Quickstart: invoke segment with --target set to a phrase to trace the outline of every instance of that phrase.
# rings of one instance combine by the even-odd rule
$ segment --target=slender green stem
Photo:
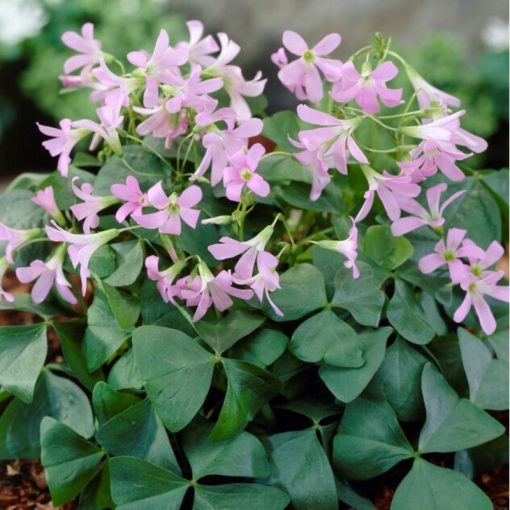
[[[380,125],[386,129],[397,132],[399,131],[398,129],[388,125],[384,123],[376,117],[372,115],[367,115],[368,119],[369,118],[376,123]]]
[[[125,157],[122,157],[121,160],[129,170],[135,174],[146,177],[161,177],[161,175],[159,174],[142,172],[138,171],[129,164]]]
[[[294,154],[284,151],[272,151],[274,152],[266,153],[263,157],[262,155],[261,161],[273,156],[288,156],[292,157],[293,155]]]
[[[142,146],[150,151],[168,167],[172,170],[172,166],[170,164],[163,155],[162,155],[153,147],[142,139],[136,137],[126,132],[122,133],[125,137],[134,141],[141,144]]]

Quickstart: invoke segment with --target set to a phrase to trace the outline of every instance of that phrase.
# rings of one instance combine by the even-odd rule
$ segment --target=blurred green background
[[[59,40],[64,30],[77,30],[86,20],[96,24],[95,36],[102,41],[104,49],[122,58],[129,51],[140,48],[151,49],[160,28],[166,28],[174,41],[188,36],[184,23],[190,16],[201,18],[210,32],[227,31],[247,50],[239,57],[246,76],[250,77],[260,68],[269,79],[267,91],[270,112],[295,106],[293,100],[276,79],[276,71],[270,60],[270,55],[280,44],[281,31],[287,28],[301,29],[294,14],[304,3],[298,0],[284,0],[291,7],[285,12],[275,11],[273,19],[249,15],[248,4],[242,0],[203,3],[153,0],[0,0],[0,169],[3,182],[23,171],[53,170],[54,162],[40,146],[42,138],[34,123],[56,124],[63,116],[74,119],[94,115],[95,104],[89,103],[87,91],[61,93],[58,77],[62,72],[62,63],[71,53]],[[345,38],[338,55],[346,59],[348,50],[354,50],[348,41],[355,15],[358,26],[355,39],[363,38],[368,41],[374,28],[393,38],[397,49],[434,85],[460,97],[467,112],[463,127],[488,139],[490,144],[489,151],[470,162],[475,167],[498,168],[508,166],[508,22],[500,17],[481,17],[475,31],[472,23],[463,27],[456,21],[449,30],[446,13],[442,25],[432,26],[429,32],[421,30],[413,34],[413,20],[410,14],[405,30],[396,30],[391,12],[377,24],[370,6],[373,0],[367,0],[362,16],[347,5],[338,9],[338,30]],[[312,44],[331,29],[332,17],[336,12],[330,12],[310,19],[303,30]],[[423,11],[441,15],[444,1],[422,1]],[[271,9],[271,5],[263,1],[257,4],[261,11]],[[324,0],[313,2],[319,10],[328,2]],[[397,10],[399,0],[392,1],[390,7]]]

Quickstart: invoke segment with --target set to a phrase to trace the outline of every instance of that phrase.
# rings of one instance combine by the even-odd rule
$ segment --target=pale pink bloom
[[[14,263],[13,254],[16,249],[24,243],[37,237],[42,231],[40,228],[28,229],[24,230],[12,228],[0,223],[0,241],[8,241],[5,250],[5,256],[10,265]]]
[[[200,66],[196,65],[191,69],[190,75],[185,79],[180,74],[174,73],[165,80],[165,84],[170,85],[173,89],[171,98],[165,104],[167,111],[174,114],[179,112],[184,108],[191,108],[197,111],[201,111],[210,107],[214,107],[218,101],[207,95],[222,88],[224,81],[220,78],[215,78],[201,81],[201,70]]]
[[[411,198],[403,199],[400,203],[401,209],[413,215],[394,220],[391,229],[393,236],[400,236],[426,225],[434,228],[442,226],[445,222],[443,215],[444,210],[459,197],[466,192],[462,190],[451,195],[447,200],[440,204],[440,199],[442,194],[447,188],[446,183],[440,183],[428,189],[426,192],[427,201],[429,209],[428,211],[419,203]]]
[[[398,162],[398,166],[407,174],[413,176],[413,181],[418,182],[422,181],[431,176],[435,175],[439,170],[452,181],[459,181],[464,180],[465,176],[461,169],[456,165],[456,162],[467,158],[472,154],[467,154],[457,149],[456,146],[449,142],[430,140],[424,140],[416,149],[411,152],[412,161]]]
[[[481,279],[472,274],[467,275],[460,283],[462,289],[466,291],[466,296],[454,315],[455,322],[462,322],[473,306],[480,322],[482,329],[486,335],[491,335],[496,329],[497,324],[489,305],[485,300],[486,295],[505,302],[509,302],[509,287],[496,285],[499,280],[503,278],[504,274],[503,271],[493,271],[486,273]]]
[[[202,38],[204,29],[203,24],[199,21],[195,20],[191,20],[186,23],[190,37],[189,42],[181,41],[176,46],[177,49],[185,49],[186,51],[188,61],[193,64],[198,64],[203,67],[211,66],[215,62],[215,58],[210,55],[216,52],[220,49],[217,43],[211,35]]]
[[[115,99],[119,96],[122,98],[121,104],[126,107],[130,105],[129,95],[138,89],[143,86],[143,78],[134,76],[118,76],[109,69],[102,58],[98,67],[91,71],[97,81],[90,82],[90,85],[94,90],[89,97],[94,101],[98,101],[105,105],[111,97]]]
[[[162,297],[165,302],[170,302],[175,305],[175,297],[180,297],[180,292],[181,288],[174,283],[174,281],[185,266],[186,265],[185,261],[180,260],[165,270],[160,272],[158,267],[159,259],[157,256],[150,256],[145,259],[145,264],[147,271],[147,276],[152,280],[157,282],[157,287]]]
[[[426,121],[420,125],[410,126],[404,126],[400,128],[401,132],[409,136],[425,140],[443,141],[455,143],[461,145],[465,145],[462,143],[456,142],[452,139],[453,135],[459,131],[460,127],[460,117],[465,114],[465,110],[461,110],[452,114],[435,119]]]
[[[173,193],[168,197],[162,187],[161,180],[148,190],[147,194],[148,200],[150,205],[159,210],[158,212],[146,214],[140,214],[133,218],[140,225],[146,228],[153,229],[159,229],[159,232],[166,234],[180,235],[181,231],[181,220],[192,228],[195,229],[200,214],[200,210],[192,208],[202,200],[202,191],[199,187],[194,185],[187,188],[179,195]]]
[[[2,281],[5,273],[9,267],[9,264],[6,257],[0,258],[0,300],[6,301],[11,303],[15,301],[15,297],[10,293],[3,289],[2,285]]]
[[[288,63],[284,49],[280,48],[272,57],[273,62],[281,68],[278,74],[280,81],[301,100],[309,100],[315,103],[320,101],[323,96],[323,84],[320,75],[320,71],[327,80],[332,82],[341,78],[342,72],[342,61],[325,58],[341,44],[341,38],[339,34],[333,33],[326,36],[310,49],[302,37],[295,32],[287,30],[283,34],[283,44],[288,51],[300,58]]]
[[[81,29],[81,35],[75,32],[70,31],[64,32],[61,39],[65,45],[79,53],[67,59],[64,64],[64,72],[68,74],[78,69],[85,67],[89,70],[100,61],[102,55],[101,48],[101,43],[93,38],[94,25],[91,23],[85,23]]]
[[[229,308],[233,303],[231,296],[248,301],[253,295],[253,291],[248,289],[239,289],[232,286],[234,282],[230,272],[223,270],[218,275],[214,276],[204,262],[200,261],[198,265],[198,270],[199,274],[190,281],[180,292],[181,297],[185,300],[187,306],[195,306],[197,307],[192,320],[195,322],[201,319],[213,304],[218,311],[223,311]]]
[[[242,149],[247,147],[249,138],[256,136],[262,132],[263,123],[260,119],[252,118],[241,123],[236,128],[231,120],[224,120],[227,125],[226,130],[213,129],[209,124],[208,129],[212,130],[203,136],[202,144],[206,150],[204,157],[190,180],[195,180],[203,175],[211,165],[211,184],[214,186],[222,180],[223,176],[223,171],[228,164],[230,156]],[[208,115],[202,119],[202,126],[207,125]]]
[[[450,140],[453,144],[460,145],[466,147],[472,151],[476,153],[480,153],[485,151],[488,147],[488,143],[484,139],[469,132],[459,127],[451,136]]]
[[[466,268],[468,273],[474,274],[475,276],[480,277],[485,276],[487,270],[498,262],[504,254],[504,248],[499,242],[495,241],[491,242],[489,246],[485,251],[481,249],[473,242],[469,240],[466,240],[469,250],[466,256],[469,261],[470,266]]]
[[[108,96],[105,100],[105,104],[96,110],[96,112],[101,122],[100,124],[94,121],[87,119],[78,120],[73,123],[74,126],[88,130],[94,133],[89,149],[94,151],[102,138],[111,147],[116,154],[122,155],[122,148],[117,130],[121,127],[124,117],[120,114],[123,102],[123,96],[120,92]]]
[[[48,186],[43,189],[38,191],[32,199],[32,203],[33,202],[41,207],[48,213],[52,216],[57,216],[60,212],[57,205],[55,201],[54,191],[52,186]]]
[[[169,37],[167,32],[163,29],[161,29],[151,56],[144,50],[130,52],[127,56],[128,61],[132,64],[144,70],[147,75],[158,81],[162,81],[168,74],[172,72],[178,67],[186,63],[187,59],[187,51],[183,48],[172,48],[169,44]]]
[[[65,245],[60,245],[56,250],[51,258],[46,262],[39,260],[35,260],[27,267],[21,267],[16,269],[16,275],[19,281],[23,283],[28,283],[35,280],[37,281],[32,288],[31,294],[32,298],[35,303],[41,303],[45,300],[54,284],[57,290],[64,300],[72,304],[76,304],[77,300],[71,290],[71,285],[64,275],[63,268],[63,264],[65,253]]]
[[[229,161],[230,165],[225,168],[223,172],[223,181],[226,191],[226,195],[229,200],[240,202],[242,190],[246,187],[255,194],[262,197],[268,196],[270,192],[269,184],[257,173],[257,168],[260,161],[265,152],[264,147],[260,144],[255,144],[247,152],[243,149],[230,156]]]
[[[240,278],[234,273],[234,280],[237,284],[248,285],[254,292],[259,301],[262,303],[265,296],[271,307],[277,316],[284,317],[283,313],[275,304],[270,297],[270,293],[281,288],[279,281],[279,276],[276,270],[278,263],[278,258],[266,251],[261,251],[258,256],[257,261],[259,273],[249,278]]]
[[[361,75],[357,70],[352,61],[345,63],[342,69],[342,79],[338,81],[334,84],[330,95],[337,101],[341,103],[345,103],[354,100],[363,111],[370,114],[376,113],[380,111],[380,107],[378,99],[387,107],[394,107],[402,103],[402,89],[391,89],[386,86],[386,82],[395,78],[398,73],[398,69],[392,62],[387,61],[379,65],[374,71],[368,66],[364,66]]]
[[[91,230],[96,228],[99,224],[99,218],[98,213],[102,210],[118,202],[117,197],[105,196],[93,196],[93,186],[89,183],[83,183],[80,190],[80,188],[74,184],[80,178],[75,176],[72,180],[72,189],[74,194],[84,202],[75,204],[70,207],[70,208],[75,217],[80,221],[84,220],[83,229],[86,234],[90,234]]]
[[[218,38],[220,42],[221,50],[214,63],[206,69],[207,73],[223,78],[223,86],[230,98],[230,107],[235,111],[237,120],[241,122],[248,120],[251,116],[251,111],[244,97],[257,97],[261,95],[264,89],[267,79],[261,79],[262,74],[259,71],[252,80],[246,80],[243,75],[240,67],[228,64],[239,54],[240,48],[236,43],[229,39],[225,33],[219,33]]]
[[[456,97],[438,89],[429,83],[411,67],[406,66],[406,71],[413,87],[416,92],[418,102],[421,109],[429,109],[434,102],[445,109],[449,106],[457,108],[461,104],[460,100]]]
[[[345,120],[339,119],[326,113],[311,108],[303,104],[297,107],[297,112],[300,119],[308,123],[318,125],[323,127],[310,130],[301,130],[298,135],[299,140],[306,149],[317,154],[317,157],[329,167],[335,167],[341,174],[347,174],[347,163],[350,155],[361,163],[368,164],[368,160],[354,140],[352,134],[359,125],[362,119],[361,117]]]
[[[209,246],[208,249],[217,260],[224,260],[236,257],[241,256],[234,268],[236,278],[252,278],[255,263],[257,262],[257,266],[260,272],[259,259],[274,231],[274,227],[271,225],[264,228],[258,235],[247,241],[241,241],[225,236],[220,238],[220,243]]]
[[[376,193],[378,195],[389,218],[394,221],[400,217],[402,206],[401,208],[400,202],[411,197],[415,197],[419,195],[421,191],[420,186],[412,181],[411,176],[401,175],[392,175],[385,171],[381,175],[366,165],[362,165],[362,170],[369,183],[369,189],[364,195],[365,201],[355,219],[356,222],[362,221],[371,210]]]
[[[82,295],[86,294],[87,279],[90,274],[88,267],[91,258],[96,250],[118,236],[120,230],[112,229],[93,234],[74,234],[66,231],[53,221],[53,227],[49,226],[45,227],[48,238],[55,242],[62,242],[70,244],[67,250],[72,264],[74,268],[80,267],[80,274],[82,286]]]
[[[460,259],[466,257],[484,257],[484,252],[473,243],[465,240],[466,230],[456,228],[452,228],[447,231],[446,240],[442,239],[435,245],[435,252],[422,257],[419,262],[420,271],[425,274],[429,274],[446,264],[447,265],[452,282],[457,283],[465,276],[465,267]]]
[[[64,88],[70,88],[75,89],[85,87],[92,87],[93,85],[91,79],[90,69],[84,68],[80,74],[81,75],[60,75],[59,79],[61,83]]]
[[[293,154],[294,157],[307,169],[308,169],[312,177],[312,185],[309,200],[315,201],[321,196],[322,192],[332,179],[328,172],[329,164],[320,157],[319,152],[319,148],[313,151],[306,149],[305,144],[292,140],[289,141],[297,148],[302,149],[301,151]]]
[[[76,125],[69,119],[62,119],[59,124],[61,129],[42,125],[37,123],[39,130],[44,134],[52,138],[42,143],[43,147],[53,156],[59,156],[57,167],[61,175],[65,177],[68,175],[69,166],[71,162],[70,154],[76,144],[84,137],[89,134],[90,130],[81,128],[77,129],[71,129],[74,127],[81,127]]]
[[[357,257],[358,237],[358,230],[355,222],[351,217],[352,225],[346,240],[326,240],[315,242],[314,243],[326,249],[340,253],[348,259],[344,263],[345,268],[352,268],[353,279],[359,278],[360,274],[359,270],[356,264]]]
[[[138,181],[134,176],[127,176],[125,185],[119,183],[111,185],[111,192],[113,196],[125,202],[117,211],[116,216],[116,220],[120,223],[124,222],[128,216],[133,215],[134,217],[139,216],[142,212],[143,207],[147,207],[149,204],[147,194],[141,191]]]

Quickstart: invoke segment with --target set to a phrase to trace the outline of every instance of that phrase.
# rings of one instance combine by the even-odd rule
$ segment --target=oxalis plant
[[[0,237],[6,241],[1,273],[11,269],[31,293],[14,295],[2,289],[1,309],[27,311],[41,318],[30,325],[0,327],[0,456],[4,459],[41,457],[55,506],[78,498],[80,509],[338,509],[341,502],[358,509],[375,508],[367,498],[366,482],[397,466],[393,510],[491,509],[490,499],[469,479],[505,460],[504,426],[487,411],[507,410],[507,287],[500,284],[504,273],[494,267],[504,253],[501,243],[507,172],[471,171],[464,160],[486,149],[486,141],[462,129],[459,100],[427,83],[380,35],[344,62],[327,56],[340,45],[340,35],[331,33],[311,48],[297,33],[285,31],[282,47],[272,56],[282,83],[302,102],[297,109],[262,118],[264,81],[259,74],[249,81],[232,62],[240,48],[223,33],[204,37],[201,22],[190,21],[189,40],[170,45],[168,34],[162,29],[152,52],[133,51],[124,63],[102,49],[88,22],[80,33],[66,32],[61,39],[77,53],[66,61],[61,79],[66,90],[88,87],[97,106],[97,119],[61,120],[59,128],[40,125],[45,148],[58,159],[58,173],[20,175],[0,197]],[[59,340],[63,356],[47,358],[47,334]],[[89,152],[78,151],[89,142]]]

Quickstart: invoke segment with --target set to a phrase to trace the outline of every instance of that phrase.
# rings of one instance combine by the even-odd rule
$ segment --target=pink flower
[[[97,101],[103,104],[107,104],[113,95],[114,101],[119,95],[121,98],[121,104],[126,107],[130,105],[129,95],[143,85],[143,79],[135,76],[119,76],[112,72],[107,66],[103,58],[101,59],[98,67],[91,71],[97,81],[90,82],[90,86],[94,89],[90,96],[93,101]]]
[[[468,240],[465,240],[466,230],[456,228],[452,228],[447,231],[446,242],[442,238],[435,246],[435,252],[425,256],[420,259],[419,264],[420,271],[425,274],[429,274],[446,264],[448,268],[451,279],[453,283],[458,283],[465,276],[465,266],[460,259],[464,257],[471,257],[480,258],[484,256],[484,252],[473,243]]]
[[[315,242],[314,243],[326,249],[335,251],[345,256],[347,260],[343,263],[346,268],[352,268],[353,278],[355,279],[359,278],[360,274],[359,270],[356,264],[357,257],[358,235],[358,231],[355,222],[351,217],[352,226],[349,232],[349,236],[344,240],[334,241],[336,240],[326,240]]]
[[[216,59],[210,55],[220,50],[217,43],[211,35],[202,38],[204,29],[203,24],[199,21],[193,20],[186,22],[190,36],[189,42],[179,42],[176,47],[178,49],[185,49],[187,54],[187,60],[193,64],[198,64],[203,67],[211,66]]]
[[[41,207],[54,218],[57,214],[61,214],[55,201],[53,186],[48,186],[43,189],[38,191],[32,199],[32,203],[33,202]]]
[[[80,265],[80,274],[82,286],[82,295],[86,294],[87,279],[90,274],[88,267],[91,258],[95,251],[119,235],[119,230],[115,229],[111,229],[93,234],[73,234],[63,229],[54,222],[52,222],[54,227],[46,226],[46,233],[49,239],[56,242],[60,242],[69,243],[68,251],[73,267],[76,268]]]
[[[187,51],[183,48],[174,48],[170,47],[168,33],[163,29],[161,29],[151,56],[144,50],[130,52],[127,56],[128,61],[132,64],[144,70],[147,75],[153,78],[157,81],[163,81],[165,77],[179,66],[183,65],[187,60]]]
[[[230,166],[226,167],[223,172],[223,182],[226,189],[226,195],[229,200],[240,202],[242,190],[246,187],[255,194],[262,197],[268,196],[270,192],[269,184],[259,175],[256,173],[258,165],[265,151],[264,147],[260,144],[255,144],[249,149],[247,153],[243,149],[230,156]]]
[[[5,256],[9,264],[14,264],[13,254],[16,249],[24,243],[37,237],[42,231],[40,228],[21,230],[12,228],[0,223],[0,241],[8,241],[5,250]]]
[[[88,130],[95,133],[92,139],[89,149],[94,151],[102,138],[111,147],[116,154],[122,155],[122,148],[117,130],[122,124],[124,117],[120,114],[123,102],[123,96],[120,92],[108,96],[105,100],[105,105],[96,110],[98,116],[102,124],[88,119],[84,119],[73,122],[74,126]]]
[[[278,263],[278,258],[266,251],[261,251],[258,256],[257,263],[259,271],[257,275],[244,279],[234,275],[234,279],[236,283],[250,286],[257,298],[262,303],[265,295],[268,302],[277,316],[284,317],[283,313],[275,304],[270,297],[270,293],[281,288],[279,281],[279,276],[276,270]]]
[[[462,322],[473,306],[480,322],[482,329],[486,335],[491,335],[496,329],[497,325],[493,314],[489,306],[485,300],[486,295],[505,302],[509,301],[509,286],[497,286],[496,284],[504,275],[503,271],[492,271],[480,278],[472,274],[465,277],[460,284],[462,288],[466,293],[464,300],[454,314],[454,320],[457,322]]]
[[[402,103],[401,99],[402,95],[402,89],[388,89],[385,83],[395,78],[398,73],[398,69],[392,62],[387,61],[379,65],[373,72],[369,66],[364,65],[361,75],[356,69],[351,61],[345,63],[342,69],[342,79],[338,81],[334,84],[330,95],[337,101],[343,103],[348,102],[354,99],[360,108],[367,113],[371,114],[379,112],[380,108],[378,98],[388,107],[394,107]]]
[[[79,221],[84,220],[83,229],[86,234],[90,234],[91,229],[95,229],[99,224],[99,218],[98,213],[102,210],[118,202],[117,198],[105,196],[96,196],[92,195],[93,191],[93,186],[89,183],[83,183],[81,189],[74,183],[80,178],[75,176],[72,180],[72,189],[74,194],[84,202],[72,205],[70,208],[74,215]]]
[[[180,292],[181,296],[186,302],[186,306],[195,306],[197,307],[193,317],[193,322],[199,321],[213,304],[218,311],[223,311],[232,306],[233,302],[230,295],[245,300],[249,300],[253,295],[253,291],[246,289],[240,289],[233,287],[233,279],[230,272],[223,270],[218,275],[214,276],[204,262],[200,261],[198,265],[198,269],[199,275],[191,279],[185,288]]]
[[[3,289],[2,285],[2,281],[5,273],[9,267],[9,264],[6,257],[0,258],[0,300],[6,301],[11,303],[15,301],[15,297],[10,293]]]
[[[211,166],[211,184],[214,186],[222,180],[223,176],[223,171],[228,164],[230,157],[235,153],[248,146],[248,139],[262,133],[263,123],[260,119],[252,118],[243,122],[236,128],[230,119],[224,119],[228,127],[224,130],[220,130],[211,126],[208,121],[216,118],[208,115],[202,117],[200,126],[208,126],[209,132],[202,138],[202,143],[206,150],[204,157],[190,180],[195,180],[199,177],[203,176],[207,169]]]
[[[461,110],[452,114],[435,119],[426,121],[420,125],[412,126],[404,126],[400,128],[401,132],[409,136],[425,140],[443,141],[452,142],[452,135],[460,129],[460,117],[465,114],[465,110]]]
[[[459,107],[461,102],[458,98],[438,89],[429,83],[411,67],[407,66],[406,71],[414,89],[417,93],[417,97],[420,108],[425,109],[430,108],[433,103],[437,103],[441,107],[446,110],[447,106]]]
[[[220,42],[221,50],[214,63],[206,69],[206,73],[223,78],[223,86],[230,98],[230,107],[235,111],[237,120],[241,122],[248,120],[251,116],[251,110],[244,97],[256,97],[261,95],[264,89],[267,79],[261,79],[261,72],[258,72],[252,80],[246,80],[243,75],[240,67],[228,64],[239,54],[240,48],[236,43],[229,39],[225,33],[219,33],[218,38]]]
[[[166,234],[180,235],[181,231],[181,220],[194,229],[196,226],[200,213],[198,209],[192,208],[202,200],[202,192],[200,188],[194,185],[189,187],[182,192],[179,197],[175,192],[169,197],[165,194],[160,181],[149,189],[147,193],[148,200],[150,205],[160,211],[143,215],[138,215],[134,218],[137,223],[145,228],[154,229],[159,229],[159,232]]]
[[[117,211],[116,216],[116,220],[120,223],[124,222],[127,217],[131,215],[135,217],[141,215],[143,207],[147,207],[149,204],[147,194],[141,191],[138,181],[134,176],[127,176],[125,185],[119,183],[111,185],[111,192],[113,196],[125,202]]]
[[[320,157],[318,148],[313,151],[306,149],[305,144],[291,140],[291,143],[297,148],[303,149],[303,150],[292,155],[311,173],[312,179],[312,186],[309,199],[313,201],[318,199],[324,189],[330,182],[331,178],[328,172],[329,164]]]
[[[31,294],[32,298],[35,303],[42,303],[46,298],[54,283],[57,290],[64,300],[72,304],[76,304],[77,300],[70,289],[71,285],[66,278],[63,271],[63,262],[65,254],[65,245],[60,245],[56,250],[51,258],[46,262],[39,260],[35,260],[31,262],[30,266],[16,269],[16,276],[20,282],[26,283],[37,280],[32,289]]]
[[[145,264],[147,271],[147,276],[152,280],[157,282],[157,287],[162,297],[165,302],[170,302],[175,305],[175,297],[180,297],[180,287],[173,283],[175,279],[186,265],[185,261],[180,260],[165,270],[160,272],[158,267],[159,259],[157,256],[150,256],[145,259]]]
[[[214,107],[218,101],[207,95],[222,88],[223,82],[221,78],[215,78],[203,81],[200,80],[201,70],[200,66],[193,66],[191,73],[188,78],[184,79],[181,75],[176,73],[166,79],[164,83],[173,87],[172,98],[165,102],[165,106],[168,112],[174,114],[179,112],[184,108],[191,108],[197,111],[201,111],[209,107]]]
[[[439,169],[447,178],[457,182],[463,180],[465,176],[461,169],[456,165],[456,161],[467,159],[471,154],[467,154],[457,149],[456,146],[448,142],[431,140],[425,140],[411,153],[412,161],[406,162],[397,162],[398,166],[407,174],[413,176],[413,181],[418,182],[425,180],[428,177],[435,175]]]
[[[341,38],[339,34],[333,33],[326,36],[311,49],[300,35],[292,31],[285,31],[283,35],[283,44],[289,52],[300,58],[287,64],[287,58],[282,48],[272,56],[272,60],[281,68],[278,74],[280,81],[301,100],[309,100],[315,103],[320,101],[323,96],[323,86],[319,70],[321,71],[326,79],[332,82],[340,79],[342,72],[342,62],[324,57],[334,51],[341,44]]]
[[[75,32],[70,31],[64,32],[61,39],[65,45],[79,53],[67,59],[64,64],[64,71],[67,75],[80,68],[85,67],[89,71],[92,66],[98,63],[102,55],[101,48],[101,43],[93,38],[94,25],[91,23],[85,23],[81,29],[81,35]]]
[[[400,217],[402,206],[399,204],[405,199],[418,196],[421,191],[420,186],[412,182],[411,176],[402,175],[392,175],[385,171],[381,175],[366,165],[362,165],[362,170],[369,183],[369,189],[364,195],[365,201],[355,219],[356,223],[363,220],[371,210],[376,193],[377,193],[389,218],[394,221]]]
[[[362,117],[346,120],[342,120],[320,111],[311,108],[305,105],[298,105],[297,112],[300,119],[308,123],[322,126],[321,128],[300,131],[298,135],[300,143],[308,150],[312,152],[316,152],[318,158],[330,167],[333,166],[342,174],[347,174],[347,163],[350,154],[360,163],[369,164],[367,159],[351,135],[361,122]]]
[[[71,129],[75,125],[68,119],[62,119],[59,124],[61,129],[42,125],[37,123],[39,130],[44,134],[52,138],[41,143],[47,151],[53,156],[59,156],[57,167],[62,176],[66,177],[68,174],[69,166],[71,162],[70,154],[75,145],[85,136],[89,133],[89,129]]]
[[[242,255],[236,264],[234,269],[236,277],[247,279],[252,277],[255,263],[256,261],[260,272],[259,259],[266,245],[273,233],[274,227],[271,225],[264,228],[258,235],[247,241],[242,242],[226,236],[220,238],[220,243],[209,246],[208,249],[217,260],[224,260],[236,257]]]
[[[408,217],[395,219],[391,227],[393,236],[400,236],[426,225],[435,228],[443,225],[445,221],[443,217],[443,212],[448,206],[466,191],[462,190],[453,194],[440,206],[440,198],[442,194],[447,188],[446,183],[441,183],[428,189],[426,193],[429,211],[416,201],[410,198],[405,199],[400,202],[401,209],[413,215]]]

